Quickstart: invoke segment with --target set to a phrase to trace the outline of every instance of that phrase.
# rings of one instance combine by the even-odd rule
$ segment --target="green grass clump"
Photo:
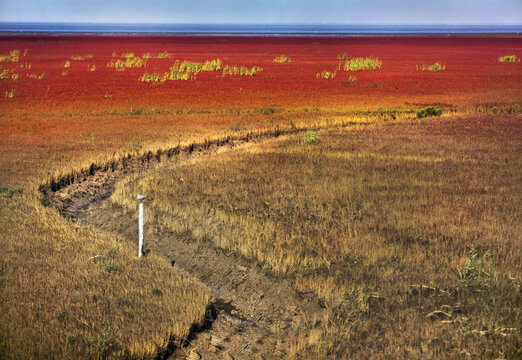
[[[30,74],[26,76],[29,78],[41,80],[49,77],[48,76],[46,73],[41,73],[43,74]]]
[[[217,71],[221,70],[222,66],[222,62],[219,58],[214,60],[210,60],[203,63],[197,62],[193,62],[183,61],[180,65],[179,61],[176,61],[173,67],[170,68],[170,73],[168,77],[169,80],[194,80],[199,72],[206,71]]]
[[[84,56],[79,55],[75,55],[71,56],[71,60],[78,61],[82,61],[88,59],[92,59],[93,57],[93,55],[92,54],[88,54]]]
[[[106,263],[105,270],[109,273],[111,273],[117,271],[119,268],[118,264],[111,262],[107,264]]]
[[[442,113],[442,108],[441,108],[437,106],[429,106],[418,110],[417,112],[417,116],[418,118],[422,118],[436,116],[440,116]]]
[[[19,78],[19,74],[15,73],[13,73],[9,70],[8,69],[4,69],[0,71],[0,79],[2,80],[6,79],[6,80],[10,79],[12,80],[16,80]]]
[[[195,80],[198,74],[203,71],[218,71],[222,70],[222,61],[219,59],[205,61],[204,63],[198,62],[193,62],[185,61],[181,62],[177,60],[168,72],[162,74],[154,73],[145,73],[139,80],[143,82],[164,82],[168,80],[176,81],[179,80]]]
[[[145,82],[165,82],[168,78],[168,73],[161,74],[155,73],[145,73],[140,77],[140,81]]]
[[[446,66],[437,62],[431,65],[422,64],[420,67],[420,65],[416,65],[416,70],[419,71],[444,71],[446,67]]]
[[[505,55],[507,56],[502,56],[498,58],[498,62],[515,62],[517,61],[517,57],[514,55]]]
[[[20,52],[19,50],[13,50],[8,54],[10,55],[0,55],[0,62],[18,62],[19,58]]]
[[[367,70],[380,69],[382,66],[382,62],[377,58],[373,58],[369,57],[365,58],[360,57],[347,60],[344,64],[344,71],[354,71]]]
[[[124,71],[128,68],[140,68],[146,66],[146,60],[143,59],[138,57],[134,57],[132,53],[128,53],[123,56],[124,60],[122,59],[116,59],[118,60],[111,59],[107,65],[107,67],[114,68],[118,71]]]
[[[314,130],[310,130],[305,133],[304,140],[304,144],[307,145],[312,145],[318,143],[320,140],[320,135],[315,132]]]
[[[5,69],[0,72],[0,79],[8,79],[9,77],[9,70],[7,69]]]
[[[291,59],[283,55],[280,56],[273,59],[273,62],[278,63],[287,63],[291,62]]]
[[[3,194],[4,197],[9,198],[16,194],[21,194],[23,193],[23,189],[19,187],[17,188],[11,188],[4,186],[0,186],[0,193]]]
[[[251,69],[245,66],[238,66],[232,65],[234,66],[225,66],[223,69],[223,77],[227,75],[251,76],[256,76],[258,72],[264,71],[263,70],[263,68],[255,66],[254,65]]]
[[[15,90],[13,89],[10,90],[5,92],[5,98],[10,99],[14,98],[15,94]]]
[[[329,79],[333,79],[336,77],[337,73],[336,71],[332,72],[326,71],[328,70],[324,70],[321,72],[316,74],[316,78],[321,79],[327,80]]]
[[[251,68],[244,66],[223,66],[221,59],[217,59],[213,60],[208,60],[204,62],[194,62],[184,61],[180,63],[178,59],[168,72],[162,74],[154,73],[145,73],[139,80],[143,82],[164,82],[168,80],[195,80],[200,72],[222,72],[222,76],[230,75],[251,76],[255,76],[258,72],[263,71],[263,68],[255,66]]]

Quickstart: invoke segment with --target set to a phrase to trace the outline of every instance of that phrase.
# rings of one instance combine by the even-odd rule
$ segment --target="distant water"
[[[5,35],[102,35],[109,36],[126,35],[187,36],[191,35],[212,36],[223,36],[227,35],[236,36],[346,36],[369,35],[375,36],[392,34],[397,35],[425,35],[429,34],[442,36],[448,35],[485,34],[522,34],[522,25],[220,25],[198,24],[106,24],[98,23],[94,24],[80,23],[13,23],[0,23],[0,34]]]

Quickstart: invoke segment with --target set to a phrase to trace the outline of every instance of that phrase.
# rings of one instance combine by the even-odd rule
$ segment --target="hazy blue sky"
[[[0,21],[34,22],[97,22],[144,23],[227,23],[258,24],[277,23],[290,24],[295,23],[334,24],[522,24],[522,0],[265,0],[122,0],[0,0]]]

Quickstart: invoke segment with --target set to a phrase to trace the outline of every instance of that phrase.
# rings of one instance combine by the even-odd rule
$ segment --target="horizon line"
[[[522,23],[323,23],[307,22],[297,23],[299,22],[281,23],[277,22],[271,23],[263,23],[259,22],[251,23],[229,22],[175,22],[171,23],[157,22],[117,22],[79,21],[75,22],[59,21],[0,21],[0,24],[72,24],[95,25],[203,25],[226,26],[234,25],[249,26],[292,26],[299,25],[322,26],[522,26]]]

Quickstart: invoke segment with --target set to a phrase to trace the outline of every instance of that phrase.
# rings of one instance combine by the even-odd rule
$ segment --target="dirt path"
[[[274,359],[286,357],[291,350],[291,345],[320,323],[322,309],[315,295],[298,293],[293,287],[291,278],[281,278],[264,272],[257,263],[217,248],[207,241],[193,239],[189,232],[182,234],[167,233],[153,226],[148,226],[146,235],[147,250],[165,255],[175,267],[183,268],[208,286],[213,298],[206,326],[193,333],[184,346],[167,355],[169,359]],[[127,214],[108,200],[114,188],[116,181],[135,171],[151,170],[161,162],[168,161],[174,166],[188,157],[199,156],[218,156],[220,151],[237,151],[246,146],[257,146],[250,141],[231,141],[202,147],[199,152],[194,149],[164,158],[128,159],[125,166],[109,166],[53,191],[44,189],[44,203],[57,207],[63,215],[75,221],[117,233],[136,244],[137,223],[135,214]]]

